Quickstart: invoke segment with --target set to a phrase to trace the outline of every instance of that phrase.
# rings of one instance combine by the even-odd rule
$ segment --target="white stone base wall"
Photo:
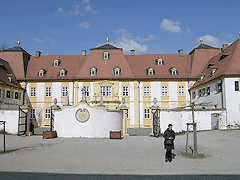
[[[5,126],[5,131],[8,133],[13,134],[17,134],[18,132],[18,127],[19,111],[17,110],[0,110],[0,121],[6,121]],[[3,125],[0,125],[0,130],[4,129],[3,128]]]

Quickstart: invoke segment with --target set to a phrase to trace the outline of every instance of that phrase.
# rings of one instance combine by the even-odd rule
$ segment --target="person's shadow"
[[[175,153],[172,153],[172,159],[175,159],[176,155]]]

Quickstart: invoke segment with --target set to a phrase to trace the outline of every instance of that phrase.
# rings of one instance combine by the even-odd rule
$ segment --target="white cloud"
[[[90,28],[90,23],[85,22],[81,22],[83,23],[80,23],[80,27],[81,26],[88,29]]]
[[[138,36],[136,39],[141,42],[147,42],[154,39],[156,37],[154,35],[150,35],[148,38],[144,38],[144,39]]]
[[[89,3],[89,0],[82,0],[82,4]]]
[[[76,4],[75,11],[70,11],[69,13],[72,15],[78,15],[80,13],[79,10],[79,6],[77,5]]]
[[[58,9],[59,14],[60,13],[63,12],[63,8],[61,7],[59,8]]]
[[[198,43],[201,38],[203,39],[203,44],[205,44],[215,47],[221,47],[221,45],[220,41],[216,38],[210,35],[206,35],[204,36],[200,36],[202,37],[198,38]]]
[[[113,32],[116,34],[119,34],[123,37],[132,37],[132,34],[128,32],[124,29],[119,29]]]
[[[42,43],[44,41],[37,38],[35,38],[35,41],[38,43]]]
[[[162,24],[161,22],[161,27],[165,30],[171,32],[176,33],[180,32],[180,25],[179,27],[180,23],[178,22],[174,22],[171,20],[167,19],[163,19]]]
[[[231,34],[227,34],[221,33],[222,36],[225,36],[229,38],[232,38],[232,35]]]
[[[187,31],[190,35],[191,33],[191,31],[188,27]]]
[[[92,9],[92,8],[89,4],[85,9],[86,12],[90,12],[96,14],[100,14],[100,12],[98,12]]]
[[[45,35],[45,40],[46,38],[49,42],[53,43],[56,43],[57,41],[46,36]]]

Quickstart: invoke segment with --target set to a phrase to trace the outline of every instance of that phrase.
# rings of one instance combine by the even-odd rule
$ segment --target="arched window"
[[[97,75],[98,71],[99,70],[95,67],[93,67],[89,69],[89,75],[94,76],[92,75]]]
[[[102,59],[110,59],[110,53],[106,51],[107,52],[103,52],[102,55]]]
[[[38,76],[45,76],[46,75],[46,71],[44,69],[41,69],[40,71],[39,69]]]
[[[60,65],[60,60],[56,59],[53,61],[53,66],[56,67]]]
[[[149,67],[150,68],[146,69],[146,75],[155,75],[155,70],[153,68]]]
[[[66,76],[67,72],[65,69],[61,69],[59,73],[59,76]]]
[[[177,68],[170,68],[169,73],[170,71],[170,75],[178,75],[178,71]]]
[[[155,64],[158,65],[164,65],[164,63],[163,59],[159,58],[155,60]]]
[[[118,76],[116,75],[121,75],[121,68],[117,67],[116,66],[113,70],[113,75]]]

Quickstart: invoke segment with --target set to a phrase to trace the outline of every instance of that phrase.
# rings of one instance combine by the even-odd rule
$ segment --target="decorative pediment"
[[[97,83],[101,86],[111,86],[115,83],[112,83],[106,80],[103,81],[99,83]]]

